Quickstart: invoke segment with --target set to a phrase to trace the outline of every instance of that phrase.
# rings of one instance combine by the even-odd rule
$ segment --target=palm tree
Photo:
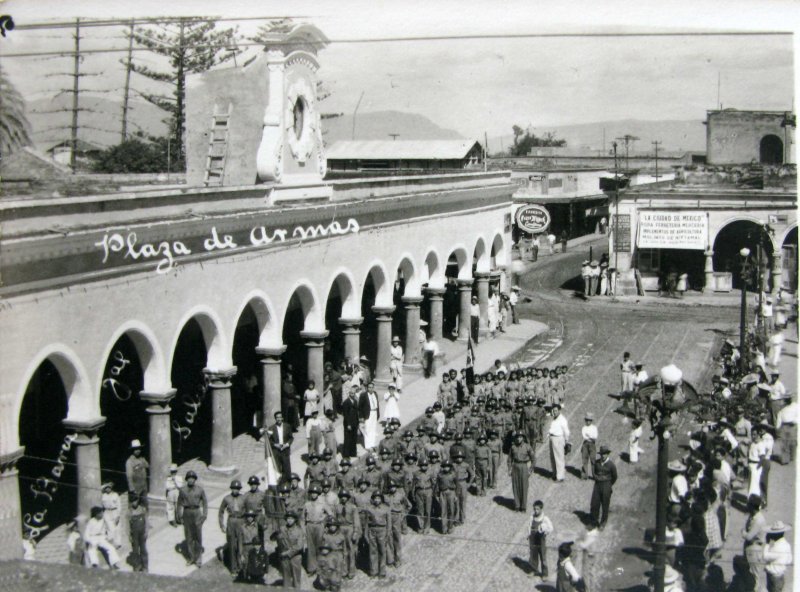
[[[30,125],[25,114],[25,101],[8,78],[5,72],[0,67],[0,155],[8,155],[19,147],[31,144],[30,133]]]

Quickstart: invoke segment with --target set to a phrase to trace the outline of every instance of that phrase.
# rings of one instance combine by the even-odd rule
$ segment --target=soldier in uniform
[[[243,549],[241,535],[241,527],[244,522],[244,513],[246,509],[244,499],[241,495],[242,486],[240,480],[233,480],[230,485],[231,492],[225,496],[219,508],[218,519],[220,530],[226,534],[226,544],[229,560],[229,571],[236,577],[241,571],[241,561],[243,554]],[[227,511],[227,524],[224,518]],[[262,509],[259,504],[258,509]]]
[[[423,534],[427,534],[430,528],[433,491],[435,481],[435,477],[432,473],[428,471],[428,462],[424,458],[419,461],[419,467],[414,475],[413,488],[416,504],[416,510],[419,530]]]
[[[383,484],[383,478],[391,469],[391,455],[389,449],[384,449],[380,452],[379,457],[376,461],[377,468],[381,475],[381,487]]]
[[[403,490],[398,487],[399,484],[394,479],[390,479],[387,484],[388,490],[385,500],[390,510],[390,516],[389,531],[387,534],[387,563],[396,567],[400,567],[402,560],[402,526],[406,519],[407,512],[410,508],[410,504],[407,499]]]
[[[475,450],[475,479],[477,486],[477,496],[485,496],[485,491],[489,484],[491,468],[491,451],[487,444],[487,440],[485,436],[481,434],[478,438],[477,442],[477,446]]]
[[[513,434],[513,442],[509,450],[508,457],[508,468],[511,479],[515,506],[515,510],[522,512],[526,511],[527,505],[527,498],[529,482],[529,476],[533,472],[535,464],[535,457],[531,448],[524,440],[523,434],[517,432]]]
[[[595,463],[594,468],[594,477],[595,481],[592,494],[590,510],[594,527],[602,530],[607,522],[612,491],[613,486],[617,479],[617,470],[613,462],[609,457],[611,450],[604,445],[598,450],[600,457]]]
[[[271,522],[270,528],[278,527],[266,506],[266,494],[259,489],[260,484],[260,480],[256,475],[251,475],[248,480],[249,491],[245,492],[241,497],[244,511],[250,510],[255,512],[257,525],[261,530],[261,534],[262,538],[266,538],[264,534],[268,521]],[[245,513],[242,512],[242,518]]]
[[[125,467],[128,486],[129,496],[137,495],[140,499],[141,505],[147,506],[148,473],[149,467],[149,463],[142,455],[143,450],[141,442],[137,439],[133,439],[130,446],[131,454],[126,461]]]
[[[284,587],[300,588],[302,575],[302,557],[306,544],[306,536],[304,531],[298,523],[298,515],[292,511],[288,511],[285,517],[285,524],[276,534],[279,555],[281,562],[281,568]]]
[[[326,478],[320,484],[322,491],[320,498],[325,502],[332,514],[335,513],[336,507],[339,503],[337,494],[332,489],[332,484],[331,480]]]
[[[456,524],[461,525],[466,521],[466,503],[469,487],[474,479],[474,472],[471,467],[464,462],[464,456],[460,453],[453,456],[453,472],[456,482]]]
[[[331,555],[335,556],[334,558],[338,567],[338,576],[340,581],[344,573],[344,562],[343,564],[345,541],[345,537],[341,530],[336,516],[331,516],[326,521],[320,549],[325,546],[329,547]],[[318,557],[318,571],[320,571],[322,558]]]
[[[496,486],[502,457],[502,442],[499,438],[499,432],[495,430],[489,430],[487,445],[491,454],[490,458],[491,460],[489,470],[489,488],[493,490]]]
[[[339,491],[339,505],[336,511],[336,520],[339,525],[343,539],[343,575],[348,579],[354,579],[356,570],[356,560],[358,549],[358,542],[362,535],[362,525],[359,510],[353,502],[350,493],[346,490]]]
[[[205,492],[201,486],[196,484],[197,474],[190,470],[185,477],[186,485],[180,489],[177,508],[177,522],[183,523],[187,556],[187,565],[196,564],[199,568],[202,564],[202,555],[203,551],[202,538],[202,526],[207,517],[208,509],[208,504]]]
[[[369,552],[369,575],[373,577],[386,578],[387,551],[387,540],[390,521],[390,509],[384,502],[383,495],[378,491],[374,491],[371,496],[371,504],[367,511],[367,537]]]
[[[304,508],[306,500],[306,494],[304,489],[299,486],[300,482],[300,476],[293,472],[290,476],[290,483],[291,489],[288,497],[287,510],[293,511],[296,515],[296,520],[301,526],[303,525],[302,521],[304,516]]]
[[[384,495],[388,494],[389,488],[389,483],[393,482],[402,488],[402,486],[405,480],[405,474],[403,470],[403,463],[398,457],[391,462],[391,469],[384,474],[381,490]]]
[[[338,468],[334,453],[335,448],[333,449],[325,447],[321,454],[320,464],[326,467],[326,477],[332,479],[337,472]]]
[[[457,504],[456,491],[457,485],[451,462],[444,462],[442,466],[441,470],[437,477],[436,490],[439,500],[441,515],[442,534],[449,534],[455,526],[457,515]]]
[[[319,482],[328,477],[328,467],[320,462],[320,457],[315,451],[308,454],[309,463],[304,476],[304,486],[307,490],[311,482]]]
[[[376,460],[372,455],[368,455],[365,462],[366,466],[365,470],[361,474],[361,479],[365,479],[368,481],[370,490],[380,488],[382,481],[382,473],[378,467]]]
[[[321,544],[326,520],[332,516],[331,512],[326,503],[319,497],[322,491],[320,485],[313,481],[308,490],[308,500],[305,504],[304,513],[307,538],[306,542],[307,546],[307,554],[306,569],[308,574],[312,576],[316,573],[317,567],[317,553],[318,549]]]
[[[351,470],[352,462],[346,457],[340,461],[340,469],[335,478],[335,485],[338,490],[355,491],[357,488],[358,475],[355,471]]]
[[[361,478],[359,481],[359,488],[353,494],[353,501],[354,501],[359,513],[359,517],[362,527],[362,540],[365,544],[367,540],[366,520],[367,522],[367,511],[371,504],[371,495],[372,491],[369,488],[371,482],[367,479]]]
[[[177,474],[178,468],[177,464],[173,463],[169,467],[170,474],[167,476],[165,484],[166,506],[167,517],[170,525],[176,528],[176,509],[179,490],[184,484],[184,479]]]
[[[321,589],[326,591],[337,592],[341,589],[341,584],[342,576],[341,572],[342,568],[341,558],[337,555],[329,545],[323,544],[320,548],[318,583]]]
[[[129,535],[131,543],[131,554],[133,557],[134,571],[148,571],[148,554],[146,546],[147,534],[147,509],[141,505],[138,496],[130,499],[129,516]]]
[[[268,557],[263,548],[262,532],[257,522],[257,513],[253,510],[244,510],[244,520],[240,527],[241,553],[241,576],[244,581],[250,583],[263,583],[263,579],[268,567]]]

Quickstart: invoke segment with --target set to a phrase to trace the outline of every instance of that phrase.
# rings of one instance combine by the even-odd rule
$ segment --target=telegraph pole
[[[617,277],[619,276],[618,259],[618,250],[620,242],[619,237],[619,180],[617,154],[617,141],[612,142],[614,157],[614,184],[615,204],[614,227],[614,239],[613,244],[614,248],[615,262],[614,266],[616,271]],[[615,295],[616,293],[616,285],[615,287]]]
[[[134,25],[134,21],[132,19],[129,24],[129,41],[126,64],[126,75],[124,89],[122,115],[121,142],[124,142],[127,138],[128,113],[129,107],[129,98],[130,82],[132,67],[132,57]]]
[[[72,119],[71,128],[71,143],[70,166],[74,175],[76,168],[76,158],[78,127],[79,99],[80,58],[80,18],[76,18],[74,40],[75,38],[74,60],[73,83]]]
[[[660,176],[658,173],[658,149],[659,145],[663,142],[657,141],[653,141],[652,144],[654,145],[655,149],[655,179],[656,183],[657,183]]]

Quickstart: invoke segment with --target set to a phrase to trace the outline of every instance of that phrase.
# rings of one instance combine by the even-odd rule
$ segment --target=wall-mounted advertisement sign
[[[637,235],[637,244],[638,248],[684,249],[705,250],[707,246],[708,228],[708,219],[705,213],[693,212],[659,211],[640,211]]]
[[[515,217],[517,226],[524,231],[533,234],[544,232],[549,227],[551,219],[549,213],[544,207],[536,205],[526,205],[517,209]]]

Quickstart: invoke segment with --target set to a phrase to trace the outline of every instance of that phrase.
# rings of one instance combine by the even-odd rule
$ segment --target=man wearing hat
[[[267,570],[269,561],[263,546],[263,533],[257,522],[257,513],[251,509],[245,509],[243,521],[241,525],[239,534],[241,554],[240,559],[242,577],[245,582],[256,583],[263,583],[263,577]]]
[[[582,578],[574,566],[571,559],[573,541],[569,541],[560,544],[558,548],[558,557],[556,583],[556,592],[577,592]]]
[[[390,358],[389,369],[391,378],[397,389],[402,389],[403,375],[403,349],[401,345],[399,336],[393,336],[390,349]]]
[[[385,504],[383,494],[377,490],[371,494],[371,506],[366,509],[367,540],[369,552],[369,576],[373,577],[386,578],[387,548],[390,525],[390,507]]]
[[[794,460],[796,451],[797,439],[798,406],[791,394],[787,394],[784,399],[785,405],[778,413],[775,423],[781,445],[781,464],[785,465]]]
[[[668,469],[671,474],[671,479],[670,492],[668,498],[670,503],[675,504],[682,504],[688,493],[688,483],[685,476],[687,468],[681,461],[676,459],[668,463]]]
[[[585,259],[582,263],[581,272],[581,276],[583,280],[584,290],[584,296],[591,296],[591,274],[590,261]]]
[[[600,271],[599,262],[596,260],[592,260],[590,263],[590,295],[592,296],[596,295],[599,289],[600,277]]]
[[[767,592],[781,592],[784,588],[784,579],[787,566],[791,564],[793,556],[791,547],[784,534],[791,528],[781,521],[777,521],[766,530],[766,544],[763,551],[763,557],[765,564]]]
[[[608,519],[610,503],[613,487],[617,479],[617,470],[615,464],[610,459],[610,455],[611,451],[608,446],[602,445],[599,450],[599,459],[595,462],[594,469],[594,479],[595,481],[592,494],[590,511],[595,528],[603,529]]]
[[[581,449],[582,464],[581,477],[584,480],[593,478],[593,466],[596,455],[596,444],[598,437],[598,429],[594,422],[594,414],[588,411],[585,416],[585,424],[581,429],[582,438],[583,438]]]
[[[171,463],[169,469],[169,474],[166,478],[165,483],[166,507],[167,517],[170,525],[176,528],[176,512],[178,496],[180,488],[184,486],[184,480],[178,473],[178,467],[176,463]]]
[[[564,481],[565,477],[565,448],[570,436],[569,426],[566,418],[561,413],[561,404],[555,403],[552,407],[552,418],[548,431],[550,446],[550,451],[551,467],[555,481],[560,482]]]
[[[219,508],[218,517],[219,529],[226,534],[226,545],[229,561],[229,571],[235,576],[241,571],[243,551],[241,534],[241,527],[244,521],[245,505],[244,499],[241,495],[242,483],[238,480],[233,480],[230,485],[231,492],[225,496]],[[227,511],[227,524],[224,518]]]
[[[129,495],[135,495],[139,496],[145,506],[148,487],[148,476],[149,464],[142,454],[142,445],[139,439],[133,439],[130,446],[131,454],[126,461],[125,465]]]
[[[199,568],[202,564],[202,555],[203,551],[202,540],[202,527],[207,517],[208,509],[208,504],[205,492],[201,486],[196,484],[197,474],[191,470],[186,473],[186,484],[179,491],[177,507],[177,523],[183,523],[187,556],[187,565],[196,564]]]

